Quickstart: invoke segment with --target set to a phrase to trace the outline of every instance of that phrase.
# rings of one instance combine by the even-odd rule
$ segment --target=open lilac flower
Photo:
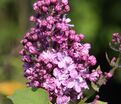
[[[27,79],[28,80],[27,85],[31,87],[42,88],[46,89],[49,93],[51,102],[52,101],[57,101],[53,103],[60,104],[68,104],[70,100],[71,101],[75,102],[82,98],[84,90],[89,89],[87,82],[87,80],[94,82],[99,79],[99,78],[102,73],[100,73],[96,70],[91,72],[90,74],[89,70],[90,66],[94,66],[96,63],[96,58],[92,55],[89,54],[89,50],[92,46],[88,43],[80,43],[83,38],[84,40],[84,35],[82,34],[78,34],[71,28],[74,26],[69,23],[71,21],[68,17],[67,19],[65,12],[66,14],[70,9],[69,5],[68,4],[68,0],[37,0],[37,1],[33,6],[34,11],[35,9],[36,15],[30,17],[30,21],[35,22],[35,27],[31,28],[29,32],[25,34],[24,39],[20,42],[22,43],[24,47],[20,52],[22,56],[22,60],[24,63],[24,74]],[[74,96],[71,95],[72,91],[74,94]]]
[[[57,100],[57,104],[66,104],[70,101],[70,97],[64,96],[58,96]]]

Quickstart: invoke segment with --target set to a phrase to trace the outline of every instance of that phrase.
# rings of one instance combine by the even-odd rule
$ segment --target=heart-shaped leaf
[[[38,89],[27,88],[20,90],[16,91],[13,95],[8,97],[9,98],[13,101],[14,104],[49,104],[49,100],[47,92],[43,89]]]

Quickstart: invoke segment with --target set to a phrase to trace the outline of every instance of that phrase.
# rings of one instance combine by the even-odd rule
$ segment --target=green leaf
[[[94,90],[98,92],[99,92],[99,86],[92,82],[91,81],[91,85]]]
[[[96,70],[101,70],[101,68],[99,64],[98,67],[97,66]]]
[[[48,95],[46,91],[42,89],[34,89],[30,88],[26,88],[21,90],[16,91],[13,95],[8,97],[9,98],[13,101],[14,104],[49,104],[49,100]]]
[[[78,104],[85,104],[85,103],[88,98],[86,97],[82,99],[81,100]]]
[[[97,104],[109,104],[107,102],[99,101],[98,99]]]
[[[50,101],[49,104],[52,104]]]

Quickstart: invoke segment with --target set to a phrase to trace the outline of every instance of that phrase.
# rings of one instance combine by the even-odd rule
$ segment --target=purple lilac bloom
[[[34,22],[35,26],[31,28],[29,32],[25,34],[24,38],[21,42],[23,45],[23,49],[19,52],[22,56],[22,60],[24,63],[23,68],[24,66],[24,74],[28,81],[27,85],[31,87],[42,88],[46,89],[49,93],[51,101],[52,101],[56,100],[55,104],[68,104],[69,101],[77,101],[77,100],[82,98],[83,96],[83,91],[87,89],[89,89],[88,85],[86,81],[89,80],[94,82],[98,80],[98,79],[102,73],[95,70],[90,73],[89,70],[90,66],[94,66],[96,63],[96,58],[92,55],[89,54],[89,49],[90,51],[91,45],[88,43],[83,43],[80,41],[84,39],[84,34],[78,34],[71,28],[75,25],[70,24],[71,19],[67,18],[66,14],[70,9],[69,5],[68,4],[68,0],[38,0],[34,3],[33,8],[36,13],[36,15],[30,17],[30,21]],[[75,94],[74,95],[73,97],[71,93]]]

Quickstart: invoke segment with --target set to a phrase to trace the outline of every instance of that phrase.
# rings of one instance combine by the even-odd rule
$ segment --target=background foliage
[[[0,104],[10,104],[10,100],[9,102],[5,97],[8,95],[12,94],[16,89],[21,88],[25,86],[25,80],[23,76],[22,64],[19,57],[18,52],[20,50],[21,46],[19,42],[23,36],[24,33],[29,30],[29,28],[31,25],[29,21],[29,16],[33,14],[32,8],[32,4],[35,0],[0,0]],[[108,44],[111,39],[111,37],[112,33],[117,32],[121,33],[121,0],[69,0],[71,8],[71,11],[68,16],[72,19],[72,23],[75,25],[75,29],[76,29],[78,33],[82,33],[85,34],[85,40],[86,42],[90,42],[92,44],[92,48],[91,53],[97,56],[98,64],[100,64],[103,71],[108,71],[110,68],[105,58],[105,52],[107,52],[108,53],[110,58],[114,55],[116,56],[116,52],[115,55],[112,50],[108,47]],[[121,71],[119,68],[115,74],[115,76],[110,80],[106,86],[102,86],[100,90],[100,95],[102,100],[107,101],[111,104],[118,104],[118,102],[121,102],[120,100],[121,92]]]

